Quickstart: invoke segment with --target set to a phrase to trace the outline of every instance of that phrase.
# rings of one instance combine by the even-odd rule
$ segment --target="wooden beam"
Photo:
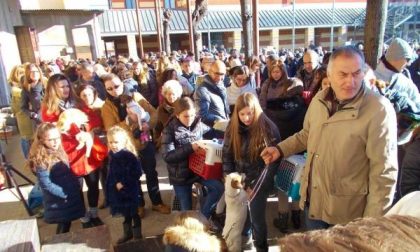
[[[187,0],[187,14],[188,22],[189,40],[189,48],[191,52],[195,55],[194,40],[193,36],[192,19],[192,14],[190,0]]]
[[[161,23],[160,6],[160,0],[155,0],[155,11],[157,32],[158,44],[159,48],[159,52],[160,54],[163,50],[162,45],[162,39]]]
[[[140,12],[139,7],[138,0],[135,0],[136,14],[137,22],[138,32],[139,40],[138,38],[139,48],[139,56],[141,60],[144,56],[144,52],[142,38],[141,28],[140,21]]]
[[[384,39],[385,26],[387,17],[388,0],[370,0],[372,1],[367,1],[366,14],[364,36],[364,46],[365,60],[371,67],[375,70],[379,59],[382,55],[382,51]]]
[[[254,55],[258,56],[259,54],[259,21],[258,4],[258,0],[252,0],[252,13],[253,31],[253,51]]]

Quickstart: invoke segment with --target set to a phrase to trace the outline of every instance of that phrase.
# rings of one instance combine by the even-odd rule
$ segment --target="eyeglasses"
[[[116,85],[106,88],[107,91],[111,91],[116,90],[122,85]]]
[[[247,80],[247,78],[236,77],[235,80],[237,82],[246,82]]]

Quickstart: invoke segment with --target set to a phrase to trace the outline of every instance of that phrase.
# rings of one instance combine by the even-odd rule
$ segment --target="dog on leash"
[[[225,178],[225,190],[226,212],[226,218],[225,225],[223,230],[222,235],[227,245],[228,251],[233,252],[242,251],[242,233],[247,216],[247,193],[244,191],[242,183],[243,177],[238,173],[230,173]]]

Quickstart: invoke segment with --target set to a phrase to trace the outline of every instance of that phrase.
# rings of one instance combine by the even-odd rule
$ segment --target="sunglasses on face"
[[[216,75],[223,76],[227,73],[215,72],[214,74]]]
[[[111,91],[116,90],[122,85],[116,85],[106,88],[107,91]]]

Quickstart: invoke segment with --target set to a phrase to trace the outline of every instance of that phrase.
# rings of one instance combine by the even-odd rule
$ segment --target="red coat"
[[[95,170],[101,167],[102,162],[106,157],[108,153],[107,147],[100,141],[98,137],[94,137],[93,142],[93,146],[91,152],[90,157],[86,159],[85,152],[86,154],[86,146],[78,150],[76,148],[79,143],[76,139],[76,135],[82,131],[75,124],[71,124],[70,128],[67,133],[61,135],[63,147],[65,151],[68,155],[70,166],[74,174],[78,176],[82,176],[86,175]]]
[[[69,130],[65,133],[61,133],[61,137],[63,148],[68,156],[70,167],[73,172],[76,176],[84,176],[101,167],[103,160],[107,157],[108,153],[107,147],[102,143],[98,137],[94,136],[92,150],[89,158],[86,158],[86,147],[76,150],[79,143],[76,139],[76,135],[82,131],[75,123],[72,123]],[[41,115],[44,122],[57,122],[60,115],[50,114],[47,113],[47,109],[43,107],[41,110]],[[86,125],[86,130],[88,131],[93,128],[92,125]],[[91,119],[89,116],[89,120]]]
[[[103,128],[103,125],[100,109],[94,109],[87,107],[89,106],[82,105],[79,109],[85,113],[88,117],[88,124],[84,127],[86,127],[86,131],[89,132],[93,129],[98,128]]]
[[[41,116],[42,122],[48,122],[53,123],[57,122],[60,114],[52,114],[47,112],[48,108],[43,105],[41,107]]]

